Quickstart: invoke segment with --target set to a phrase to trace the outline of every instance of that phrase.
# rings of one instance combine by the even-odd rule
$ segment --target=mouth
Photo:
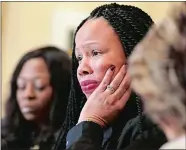
[[[99,85],[99,82],[95,80],[85,80],[81,82],[80,85],[82,90],[85,94],[89,94],[93,92]]]
[[[28,107],[24,107],[23,109],[22,107],[22,113],[33,113],[35,110],[32,108]]]

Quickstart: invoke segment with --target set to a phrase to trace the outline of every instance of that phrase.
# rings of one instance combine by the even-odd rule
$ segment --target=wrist
[[[98,116],[94,115],[95,116],[91,116],[84,119],[84,121],[88,121],[93,122],[99,125],[103,128],[104,128],[108,125],[106,121],[102,118]]]

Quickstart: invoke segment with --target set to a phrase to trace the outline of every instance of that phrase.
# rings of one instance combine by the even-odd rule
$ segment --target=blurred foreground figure
[[[132,88],[141,96],[143,100],[146,113],[150,116],[155,123],[157,123],[164,132],[169,142],[163,145],[160,149],[186,149],[186,2],[182,2],[172,7],[165,18],[160,22],[152,27],[144,39],[135,47],[134,51],[129,60],[129,71],[132,78]]]

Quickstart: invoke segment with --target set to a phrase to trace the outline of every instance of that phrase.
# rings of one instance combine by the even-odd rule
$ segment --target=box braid
[[[95,9],[91,12],[89,17],[82,21],[80,25],[78,26],[74,37],[78,31],[88,19],[95,18],[104,17],[110,24],[118,35],[123,47],[125,55],[128,58],[136,44],[144,37],[147,32],[149,28],[153,23],[151,17],[146,13],[137,7],[125,5],[121,5],[114,3],[108,4],[100,6]],[[68,103],[66,119],[61,129],[61,134],[60,132],[56,143],[53,148],[53,150],[57,150],[60,145],[60,148],[65,148],[66,142],[66,137],[67,133],[72,127],[76,125],[81,111],[86,101],[86,97],[82,92],[79,83],[77,79],[77,73],[78,63],[75,56],[75,37],[74,39],[73,49],[72,56],[72,67],[71,90],[69,98],[69,103]],[[128,103],[125,109],[128,109],[128,112],[126,116],[126,111],[123,115],[125,114],[124,118],[131,116],[126,119],[126,121],[137,115],[141,116],[142,111],[141,108],[141,102],[138,96],[134,95],[134,100]],[[134,105],[137,105],[137,109],[135,113],[131,112],[131,109],[134,110]],[[130,109],[130,114],[129,112]]]

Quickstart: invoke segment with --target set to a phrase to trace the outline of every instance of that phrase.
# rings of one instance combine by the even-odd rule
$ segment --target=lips
[[[83,92],[87,94],[91,93],[99,86],[99,82],[95,80],[85,80],[81,82],[80,81],[80,85]]]
[[[25,107],[23,108],[22,109],[22,113],[31,113],[35,111],[35,110],[29,107]]]

